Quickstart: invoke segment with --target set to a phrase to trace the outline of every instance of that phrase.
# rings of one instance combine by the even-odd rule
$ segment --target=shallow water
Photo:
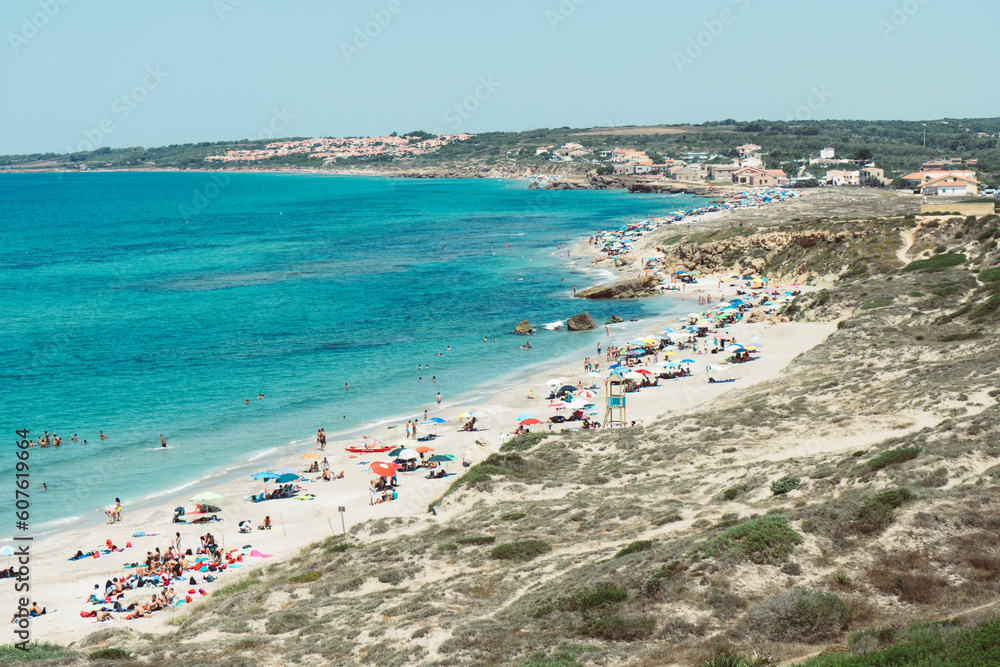
[[[448,401],[488,392],[529,372],[512,327],[524,318],[542,330],[532,338],[532,359],[550,362],[590,348],[598,332],[573,333],[543,328],[586,309],[601,323],[615,313],[629,320],[663,313],[666,300],[571,302],[572,290],[609,279],[565,254],[568,244],[599,229],[621,225],[627,218],[692,207],[694,198],[599,191],[538,191],[516,181],[383,179],[280,174],[104,173],[0,175],[4,222],[0,282],[4,319],[0,334],[3,447],[0,482],[13,486],[15,428],[29,428],[34,439],[46,430],[63,438],[63,447],[31,450],[32,525],[88,515],[121,497],[127,506],[207,483],[230,468],[326,429],[328,436],[388,418],[405,419],[433,406],[436,391]],[[12,503],[0,503],[0,535],[13,533]],[[161,432],[170,446],[158,447]]]

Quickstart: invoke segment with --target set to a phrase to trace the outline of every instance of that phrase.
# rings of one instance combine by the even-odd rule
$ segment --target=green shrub
[[[916,298],[916,297],[920,297],[923,296],[923,293],[918,291],[912,291],[908,293],[908,296]]]
[[[491,553],[491,557],[498,560],[529,561],[540,555],[544,554],[551,551],[552,547],[547,543],[541,540],[534,539],[530,539],[500,545],[496,546]]]
[[[713,614],[717,617],[724,620],[733,618],[747,605],[742,598],[730,592],[711,588],[706,594],[706,604],[713,610]]]
[[[444,552],[456,552],[459,548],[459,544],[452,542],[448,542],[450,543],[445,543],[438,546],[438,550]]]
[[[746,488],[745,485],[738,485],[726,489],[723,491],[722,496],[724,500],[729,501],[735,500],[740,495],[745,492]]]
[[[313,620],[314,616],[304,610],[291,608],[292,609],[279,610],[270,614],[267,619],[265,626],[265,632],[272,635],[281,634],[294,631],[306,626]]]
[[[944,253],[927,259],[919,260],[910,263],[902,268],[902,272],[923,271],[938,271],[965,263],[968,260],[964,254],[956,253]]]
[[[871,534],[879,533],[889,526],[894,520],[894,510],[914,497],[911,491],[905,488],[900,488],[886,491],[864,501],[861,505],[852,523],[854,528],[860,533]]]
[[[1000,267],[994,267],[980,272],[977,276],[978,280],[985,282],[996,282],[1000,281]]]
[[[586,636],[612,641],[635,641],[648,638],[652,633],[655,627],[655,619],[651,616],[624,617],[616,616],[605,616],[587,622],[580,628],[580,633]]]
[[[779,495],[784,494],[796,489],[800,486],[801,482],[800,478],[788,475],[770,484],[770,487],[773,495]]]
[[[868,461],[868,466],[872,471],[876,471],[891,465],[899,464],[913,459],[917,457],[921,451],[919,447],[906,447],[889,450],[882,453]]]
[[[226,587],[213,591],[212,596],[222,598],[227,597],[248,589],[255,585],[260,583],[260,580],[253,577],[248,578]]]
[[[379,582],[392,585],[396,585],[402,582],[406,576],[402,570],[396,569],[390,569],[388,570],[384,570],[378,573],[377,578]]]
[[[324,554],[328,554],[342,553],[353,547],[354,545],[348,542],[340,542],[324,549]]]
[[[511,438],[499,448],[501,452],[520,452],[529,449],[537,444],[548,435],[544,433],[530,432],[518,435]]]
[[[672,579],[681,573],[685,568],[680,561],[674,560],[657,570],[645,583],[643,587],[643,593],[647,596],[654,597],[662,590],[664,582]]]
[[[938,338],[938,341],[943,342],[953,342],[977,339],[983,337],[983,332],[978,329],[959,333],[947,334]]]
[[[748,620],[755,632],[775,641],[813,641],[827,639],[837,636],[847,628],[852,616],[852,611],[843,600],[836,595],[818,592],[805,588],[797,588],[763,600],[750,609]]]
[[[590,588],[569,596],[561,597],[551,604],[544,605],[535,612],[536,617],[543,615],[557,609],[561,611],[578,612],[586,616],[592,611],[609,605],[621,603],[628,599],[628,594],[626,590],[622,589],[611,583],[600,583]]]
[[[456,543],[464,545],[476,545],[491,544],[495,542],[496,538],[493,536],[469,536],[456,539]]]
[[[88,655],[89,660],[131,660],[131,654],[120,648],[104,648],[93,652]]]
[[[771,657],[754,654],[747,656],[726,652],[718,655],[700,664],[700,667],[773,667],[776,663],[769,658]]]
[[[723,534],[707,542],[695,551],[709,557],[720,556],[750,561],[757,564],[774,564],[786,561],[796,545],[802,543],[802,536],[788,526],[786,517],[779,515],[766,515],[726,530]]]
[[[290,577],[289,581],[293,583],[306,583],[318,580],[322,575],[322,573],[318,571],[311,571]]]
[[[512,512],[510,513],[506,513],[500,516],[498,520],[505,521],[515,521],[523,518],[527,515],[523,512]]]
[[[633,542],[620,550],[615,554],[614,558],[619,558],[630,554],[648,550],[650,550],[654,544],[652,540],[641,540]]]
[[[21,650],[13,644],[0,644],[0,665],[19,664],[24,662],[48,660],[70,657],[74,654],[62,646],[48,642],[39,642],[35,641],[27,645],[28,651]],[[65,664],[61,662],[48,664]]]
[[[861,303],[859,307],[860,310],[870,310],[885,307],[892,304],[892,298],[884,297],[875,298],[869,299]]]

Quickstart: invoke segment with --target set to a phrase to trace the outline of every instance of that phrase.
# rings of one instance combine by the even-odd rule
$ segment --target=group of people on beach
[[[134,570],[131,574],[108,579],[103,588],[97,583],[85,602],[103,606],[99,609],[80,612],[82,617],[92,617],[99,621],[111,619],[115,613],[124,613],[126,620],[145,617],[152,613],[173,605],[177,598],[172,586],[178,582],[186,582],[191,586],[214,581],[213,573],[218,573],[243,560],[241,556],[235,555],[236,549],[224,554],[211,533],[200,536],[200,546],[195,550],[181,548],[182,537],[178,531],[164,552],[158,547],[148,551],[144,560],[125,566]],[[136,602],[126,605],[122,603],[125,593],[143,587],[163,588],[161,592],[152,594],[149,602],[143,604]],[[107,544],[109,550],[114,551],[120,550],[108,539]],[[85,557],[79,550],[72,560]],[[270,528],[270,519],[266,516],[265,523]],[[198,589],[202,595],[206,595],[204,589]],[[185,599],[190,602],[190,593]]]

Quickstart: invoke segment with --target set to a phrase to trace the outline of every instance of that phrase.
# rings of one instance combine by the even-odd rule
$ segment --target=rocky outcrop
[[[680,270],[708,273],[732,269],[736,273],[763,273],[769,261],[791,245],[806,249],[822,244],[839,245],[867,236],[868,232],[861,230],[841,230],[835,231],[807,230],[799,232],[766,232],[694,245],[672,245],[655,248],[664,254],[664,265],[670,267],[675,271]]]
[[[746,315],[743,320],[743,322],[748,323],[755,323],[762,322],[766,320],[766,315],[760,310],[755,308],[750,310]]]
[[[647,296],[651,296],[658,293],[657,287],[660,283],[659,277],[652,275],[623,280],[583,290],[574,295],[578,298],[601,299],[610,299],[631,298]]]
[[[533,333],[533,329],[527,320],[523,320],[514,327],[514,333],[523,334],[529,334]]]
[[[596,328],[596,324],[591,315],[584,312],[573,316],[566,321],[567,330],[572,331],[579,331],[595,329]]]
[[[612,323],[619,323],[625,321],[620,316],[616,315],[612,315],[610,321]]]
[[[614,267],[618,268],[630,266],[635,261],[633,258],[625,257],[614,257]]]
[[[545,185],[545,189],[560,190],[593,189],[623,189],[633,193],[684,193],[700,195],[705,195],[712,191],[712,186],[668,181],[654,180],[629,176],[620,176],[591,174],[585,177],[574,177],[551,182]]]

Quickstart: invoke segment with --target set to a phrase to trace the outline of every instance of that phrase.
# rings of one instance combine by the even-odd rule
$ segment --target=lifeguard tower
[[[626,381],[624,374],[616,370],[610,374],[606,381],[606,410],[601,428],[626,425]]]

